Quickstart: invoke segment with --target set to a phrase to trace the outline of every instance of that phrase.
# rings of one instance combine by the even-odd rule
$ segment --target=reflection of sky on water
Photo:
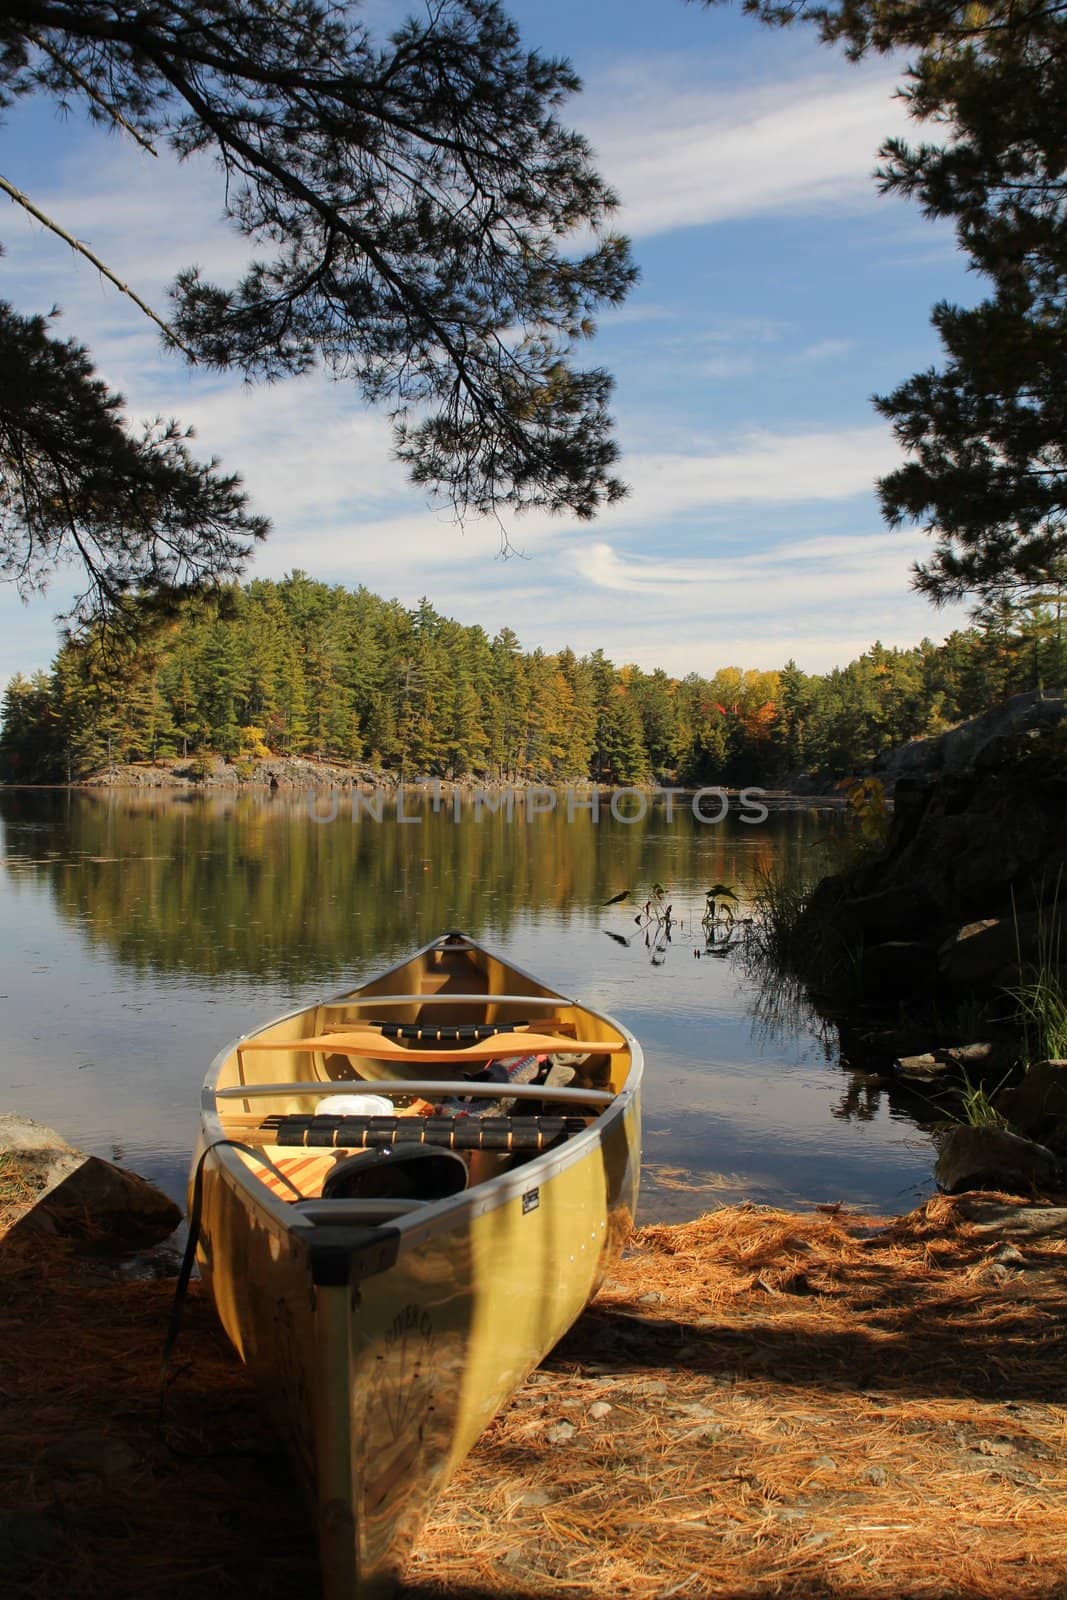
[[[521,966],[628,1023],[646,1050],[644,1218],[686,1216],[739,1198],[794,1206],[839,1200],[879,1209],[902,1210],[930,1188],[930,1143],[878,1087],[857,1088],[812,1027],[783,1007],[769,1026],[767,1000],[735,959],[699,958],[704,887],[719,881],[744,890],[756,863],[825,848],[827,823],[809,815],[777,816],[760,828],[565,827],[557,817],[510,825],[428,819],[423,832],[386,822],[372,831],[310,825],[302,805],[249,801],[195,805],[25,792],[0,795],[4,840],[0,888],[0,1011],[6,1047],[0,1073],[0,1108],[30,1114],[100,1155],[116,1153],[181,1195],[205,1067],[229,1039],[273,1015],[370,975],[435,933],[459,924]],[[631,903],[602,907],[625,886],[644,896],[654,880],[667,884],[676,922],[663,964],[653,966]]]

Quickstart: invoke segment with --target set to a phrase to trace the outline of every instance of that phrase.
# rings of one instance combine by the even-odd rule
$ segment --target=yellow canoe
[[[203,1089],[200,1144],[194,1165],[200,1265],[225,1328],[291,1448],[317,1522],[325,1600],[374,1600],[389,1593],[433,1502],[490,1420],[581,1313],[625,1243],[636,1205],[640,1155],[641,1046],[621,1024],[553,990],[457,933],[449,933],[361,988],[290,1014],[235,1042],[216,1058]]]

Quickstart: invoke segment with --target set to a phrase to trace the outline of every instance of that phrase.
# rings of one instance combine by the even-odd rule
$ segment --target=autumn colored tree
[[[856,660],[822,675],[803,673],[791,662],[778,674],[731,667],[682,679],[613,663],[604,653],[525,651],[515,631],[504,628],[491,642],[483,629],[442,617],[427,599],[411,610],[361,589],[354,593],[296,573],[279,583],[265,581],[186,603],[172,623],[125,649],[117,672],[114,640],[97,628],[62,644],[49,674],[14,678],[5,695],[0,764],[7,778],[66,780],[112,762],[223,755],[240,767],[266,753],[362,758],[409,780],[415,776],[567,782],[777,785],[801,768],[828,780],[863,772],[881,751],[918,734],[933,733],[986,709],[991,700],[1048,682],[1057,661],[1056,616],[1048,605],[1026,610],[1005,601],[986,609],[976,627],[907,651],[875,644]]]

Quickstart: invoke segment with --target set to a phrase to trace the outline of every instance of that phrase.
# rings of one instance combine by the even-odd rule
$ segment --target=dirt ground
[[[756,1600],[769,1595],[825,1600],[1067,1600],[1067,1212],[989,1197],[932,1201],[902,1220],[731,1207],[685,1225],[642,1229],[599,1299],[493,1424],[438,1505],[406,1573],[406,1599],[560,1596]],[[129,1281],[80,1265],[47,1239],[21,1243],[16,1228],[0,1246],[0,1587],[41,1600],[186,1600],[194,1595],[313,1598],[318,1591],[313,1544],[286,1465],[203,1295],[194,1284],[161,1431],[159,1424],[159,1357],[173,1281]]]

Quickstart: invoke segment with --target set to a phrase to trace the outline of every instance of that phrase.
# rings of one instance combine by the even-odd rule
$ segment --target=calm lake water
[[[669,823],[660,808],[634,824],[561,812],[526,820],[419,809],[417,823],[353,821],[347,800],[333,822],[315,822],[303,795],[209,795],[190,798],[11,790],[0,793],[0,1008],[5,1046],[0,1064],[0,1109],[29,1113],[85,1148],[145,1172],[181,1201],[203,1073],[223,1043],[273,1015],[361,981],[442,931],[457,927],[563,990],[623,1020],[642,1041],[646,1055],[643,1220],[682,1218],[742,1198],[794,1207],[838,1200],[877,1210],[903,1211],[932,1189],[933,1148],[902,1100],[844,1069],[814,1018],[799,1015],[780,985],[760,986],[735,953],[709,955],[699,925],[707,886],[726,883],[745,901],[757,868],[783,856],[831,853],[836,820],[820,812],[773,814],[761,823],[698,824],[681,806]],[[644,899],[656,881],[667,887],[677,920],[669,948],[657,955],[634,924],[633,905],[602,906],[626,887]]]

